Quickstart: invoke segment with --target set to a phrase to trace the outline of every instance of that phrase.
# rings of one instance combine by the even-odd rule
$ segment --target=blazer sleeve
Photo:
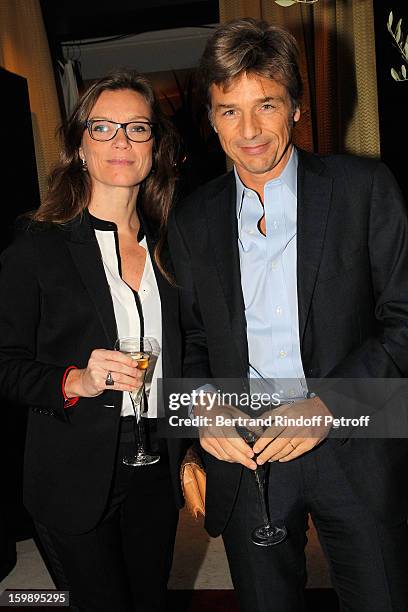
[[[69,418],[64,406],[64,399],[61,386],[64,373],[67,368],[48,363],[42,363],[36,359],[37,334],[41,313],[41,291],[37,263],[34,232],[24,231],[18,236],[13,244],[2,253],[0,260],[0,395],[18,403],[30,406],[65,422],[69,422]]]
[[[391,399],[395,399],[401,394],[407,394],[407,384],[405,378],[408,374],[408,220],[406,204],[394,177],[384,164],[378,163],[373,174],[371,187],[368,232],[368,247],[371,276],[367,281],[371,283],[375,302],[375,317],[378,324],[377,333],[368,337],[348,355],[336,365],[327,378],[344,379],[333,385],[328,384],[329,390],[324,389],[319,393],[335,416],[357,416],[362,412],[361,405],[365,408],[366,413],[372,413],[382,409]],[[357,400],[353,407],[353,397]]]

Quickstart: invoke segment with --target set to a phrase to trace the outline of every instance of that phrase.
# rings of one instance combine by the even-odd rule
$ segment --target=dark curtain
[[[374,0],[374,7],[378,90],[379,110],[379,119],[381,150],[381,157],[394,173],[404,193],[406,199],[408,200],[408,181],[406,143],[408,142],[408,124],[405,118],[408,107],[408,81],[396,82],[391,75],[391,68],[396,69],[399,73],[404,62],[396,45],[386,26],[390,11],[393,11],[393,32],[398,21],[402,19],[403,40],[405,41],[408,34],[408,6],[406,0]]]
[[[0,250],[4,249],[12,239],[16,217],[39,205],[39,192],[35,159],[33,135],[27,83],[25,79],[0,67],[1,110],[3,133],[3,141],[6,145],[2,166],[3,173],[2,180],[3,191],[2,202],[2,222],[0,226]],[[22,504],[22,473],[26,418],[26,410],[20,406],[13,405],[4,398],[0,398],[0,478],[2,493],[0,500],[0,580],[4,578],[13,567],[16,561],[15,545],[16,539],[23,539],[32,535],[31,521]]]

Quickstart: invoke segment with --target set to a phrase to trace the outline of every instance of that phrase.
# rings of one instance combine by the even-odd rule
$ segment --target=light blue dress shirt
[[[266,183],[264,189],[264,207],[256,192],[244,186],[235,168],[237,191],[237,210],[241,282],[244,298],[249,356],[249,378],[263,380],[269,393],[278,393],[282,399],[306,397],[307,388],[301,359],[298,314],[297,281],[297,154],[294,148],[290,159],[279,177]],[[258,230],[258,223],[265,211],[266,237]]]

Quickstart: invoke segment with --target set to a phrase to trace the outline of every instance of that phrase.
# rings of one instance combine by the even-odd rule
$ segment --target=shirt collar
[[[94,230],[111,231],[117,232],[117,225],[113,222],[105,220],[100,219],[94,216],[88,211],[89,219],[90,217],[91,224]],[[140,226],[137,238],[137,241],[140,243],[145,236],[145,234],[142,222],[140,222]]]
[[[270,185],[278,183],[285,184],[294,196],[297,197],[297,180],[298,154],[295,146],[293,146],[290,158],[282,172],[278,177],[269,181],[265,184],[265,188]],[[240,217],[243,199],[246,191],[253,191],[248,189],[242,181],[235,166],[234,165],[234,170],[236,185],[237,198],[236,202],[237,210],[237,217]]]
[[[88,211],[89,216],[92,226],[95,230],[110,231],[117,231],[117,227],[115,223],[113,222],[97,218]]]

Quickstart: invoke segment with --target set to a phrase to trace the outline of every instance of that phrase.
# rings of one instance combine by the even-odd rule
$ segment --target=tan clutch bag
[[[196,519],[199,514],[205,516],[205,501],[206,479],[206,474],[203,465],[199,456],[196,452],[193,447],[189,447],[181,465],[180,472],[181,484],[185,500],[186,508]]]

